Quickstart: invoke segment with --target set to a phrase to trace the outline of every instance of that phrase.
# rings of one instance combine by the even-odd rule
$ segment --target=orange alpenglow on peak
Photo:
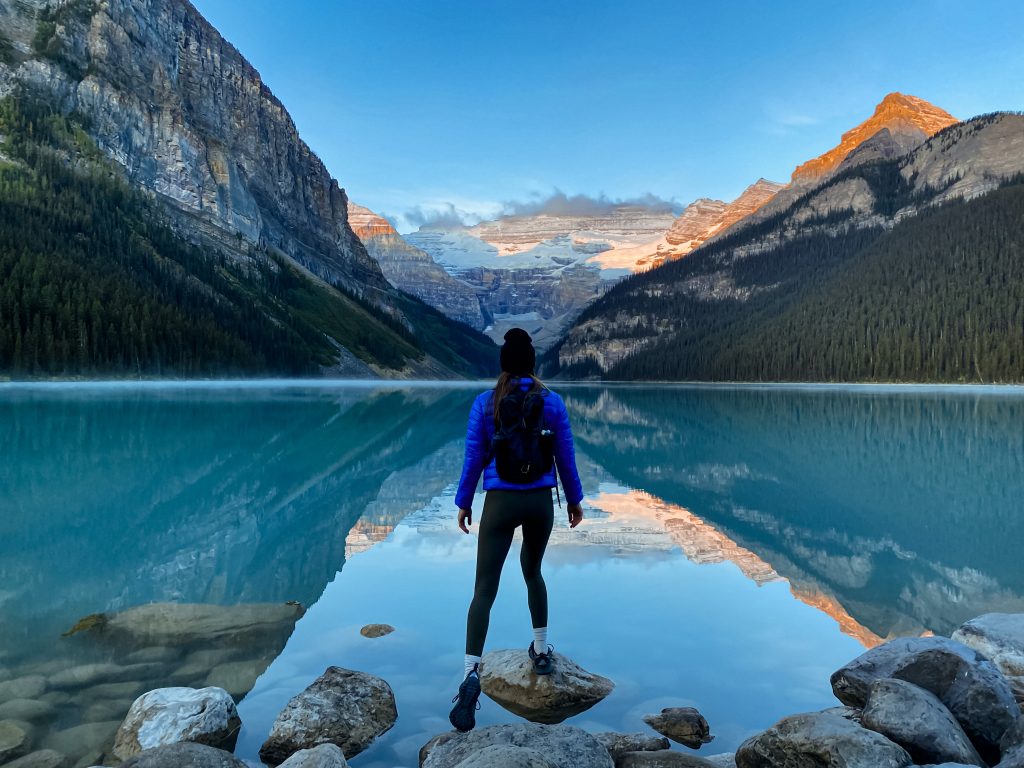
[[[797,167],[792,176],[793,183],[814,181],[835,170],[854,149],[884,129],[893,134],[916,136],[921,142],[944,128],[959,121],[954,116],[922,99],[896,92],[885,95],[869,119],[843,134],[840,144],[831,150]]]
[[[362,240],[376,236],[398,234],[387,220],[372,211],[349,200],[348,205],[348,217],[349,225],[357,236]]]

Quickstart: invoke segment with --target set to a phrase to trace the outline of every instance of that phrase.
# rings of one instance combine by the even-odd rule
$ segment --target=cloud
[[[582,194],[568,195],[560,190],[556,189],[546,197],[536,194],[535,199],[523,202],[515,201],[508,201],[503,204],[502,216],[511,216],[549,215],[556,216],[584,216],[605,215],[622,206],[637,206],[648,209],[653,212],[680,213],[685,207],[676,200],[666,200],[650,193],[631,198],[621,199],[612,199],[603,194],[596,196]]]
[[[417,206],[405,212],[403,217],[412,227],[429,228],[440,228],[447,229],[471,226],[480,220],[478,216],[468,211],[458,208],[453,203],[443,203],[427,206]]]

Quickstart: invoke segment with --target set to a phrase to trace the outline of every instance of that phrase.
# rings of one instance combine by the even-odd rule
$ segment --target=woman
[[[533,376],[536,356],[531,337],[523,330],[515,327],[506,333],[500,355],[501,373],[494,389],[480,394],[474,401],[468,422],[464,463],[456,499],[459,529],[468,534],[472,519],[471,503],[482,471],[486,495],[479,531],[475,590],[468,614],[464,678],[449,717],[457,731],[470,731],[475,725],[475,713],[480,692],[479,668],[492,605],[496,597],[501,571],[517,526],[523,529],[521,564],[527,587],[534,639],[527,650],[537,674],[549,674],[553,669],[552,647],[547,644],[547,595],[540,564],[553,526],[552,491],[560,474],[566,497],[570,527],[576,527],[582,519],[582,488],[575,462],[573,440],[564,401]],[[512,475],[504,458],[500,467],[495,462],[493,441],[496,431],[505,436],[516,430],[505,427],[513,421],[521,421],[524,428],[539,422],[543,429],[523,429],[516,438],[530,448],[529,441],[550,440],[551,455],[529,474],[529,463],[522,464],[523,475]],[[530,408],[532,403],[532,420],[508,418]]]

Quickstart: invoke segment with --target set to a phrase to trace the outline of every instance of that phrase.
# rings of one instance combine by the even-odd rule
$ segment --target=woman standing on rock
[[[553,648],[547,644],[547,591],[541,572],[541,563],[553,525],[552,489],[557,489],[559,473],[565,490],[570,527],[576,527],[582,519],[582,488],[575,462],[572,434],[564,401],[534,376],[536,356],[531,337],[523,330],[515,327],[506,333],[500,355],[501,373],[494,388],[478,395],[473,404],[467,427],[464,464],[456,498],[459,528],[468,534],[472,518],[472,501],[481,472],[486,495],[479,529],[475,590],[468,614],[464,679],[449,718],[456,730],[467,731],[475,727],[475,713],[480,692],[479,669],[492,606],[497,593],[501,571],[516,528],[522,526],[521,566],[527,587],[534,639],[527,650],[537,674],[551,673]]]

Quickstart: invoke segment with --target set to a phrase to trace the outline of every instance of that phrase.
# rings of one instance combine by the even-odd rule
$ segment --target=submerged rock
[[[164,670],[164,665],[155,663],[143,663],[124,666],[112,663],[93,663],[76,666],[55,673],[49,677],[49,687],[65,690],[71,690],[83,688],[95,688],[102,685],[111,685],[159,677]],[[110,697],[117,697],[122,694],[118,693]]]
[[[704,744],[711,742],[714,738],[710,733],[709,726],[706,720],[697,709],[690,707],[664,708],[658,715],[647,715],[643,717],[643,721],[655,730],[670,739],[693,749],[698,749]]]
[[[42,701],[30,699],[12,699],[0,705],[0,720],[20,720],[32,722],[46,721],[54,718],[56,714],[56,709],[52,704]]]
[[[295,623],[305,612],[299,603],[222,605],[203,604],[154,603],[134,607],[115,613],[94,614],[81,620],[68,634],[86,632],[114,640],[122,640],[134,646],[178,646],[199,642],[211,642],[247,646],[263,641],[267,636],[278,637],[283,632],[290,635]]]
[[[160,688],[142,695],[134,702],[116,734],[113,751],[119,759],[126,760],[145,750],[169,744],[184,742],[198,743],[230,751],[234,749],[241,723],[234,701],[222,688],[209,687],[197,690],[190,688]]]
[[[902,768],[912,763],[910,756],[904,749],[880,734],[863,728],[844,718],[829,713],[812,713],[792,716],[783,719],[767,730],[745,741],[736,752],[736,765],[740,768],[778,768],[782,766],[834,766],[838,768]]]
[[[194,743],[177,743],[146,750],[121,764],[121,768],[247,768],[246,764],[228,752],[205,745]]]
[[[270,665],[272,659],[258,659],[254,660],[226,662],[213,668],[205,679],[204,685],[222,688],[229,692],[232,696],[239,700],[245,696],[253,687],[257,679]]]
[[[486,749],[496,747],[530,750],[540,754],[552,768],[615,768],[612,759],[604,745],[587,732],[573,726],[530,723],[517,723],[478,728],[466,733],[451,731],[439,735],[427,742],[420,750],[420,768],[454,768]],[[493,750],[488,754],[501,755],[502,750]],[[506,755],[516,753],[505,751]]]
[[[377,623],[375,624],[367,624],[360,629],[360,634],[365,637],[370,638],[378,638],[394,632],[395,628],[388,624],[383,624]]]
[[[337,744],[348,759],[365,750],[377,737],[391,728],[397,719],[394,695],[387,681],[369,674],[332,666],[301,693],[291,699],[274,722],[270,735],[258,752],[262,760],[270,765],[277,765],[297,751],[328,743]]]
[[[589,709],[610,694],[615,684],[609,679],[587,671],[562,654],[554,653],[554,668],[550,675],[539,676],[534,673],[532,662],[526,650],[501,650],[488,653],[482,659],[481,687],[485,694],[506,709],[536,723],[555,724]]]
[[[28,675],[0,682],[0,703],[16,699],[35,699],[44,694],[47,688],[46,679],[40,675]]]
[[[608,732],[593,733],[594,738],[604,745],[615,762],[621,755],[628,752],[665,750],[670,747],[668,739],[662,736],[655,736],[642,732],[630,733]]]
[[[64,754],[76,761],[83,756],[90,755],[101,756],[112,743],[113,737],[121,721],[107,721],[81,724],[61,731],[50,733],[44,738],[42,746]]]
[[[0,765],[18,758],[24,755],[28,752],[30,741],[29,733],[19,723],[9,720],[2,720],[0,724]]]
[[[282,763],[278,768],[347,768],[348,764],[341,749],[336,744],[322,744],[316,747],[299,751],[295,753]]]
[[[51,750],[39,750],[28,754],[12,762],[4,764],[4,768],[66,768],[69,762],[66,756],[58,752]]]
[[[1019,703],[1024,705],[1024,613],[1007,614],[1003,613],[991,613],[980,616],[965,623],[953,633],[952,638],[978,651],[992,661],[1008,680]]]
[[[863,711],[861,721],[864,727],[882,734],[905,749],[917,764],[956,762],[986,767],[984,763],[959,724],[950,712],[935,695],[911,683],[894,679],[881,679],[872,684],[868,702]]]
[[[991,662],[972,648],[946,638],[936,637],[895,639],[868,651],[834,673],[831,678],[834,693],[844,704],[862,708],[867,701],[872,683],[881,678],[893,678],[907,681],[935,694],[958,721],[984,760],[991,763],[998,762],[998,746],[1000,738],[1021,713],[1007,680]]]

